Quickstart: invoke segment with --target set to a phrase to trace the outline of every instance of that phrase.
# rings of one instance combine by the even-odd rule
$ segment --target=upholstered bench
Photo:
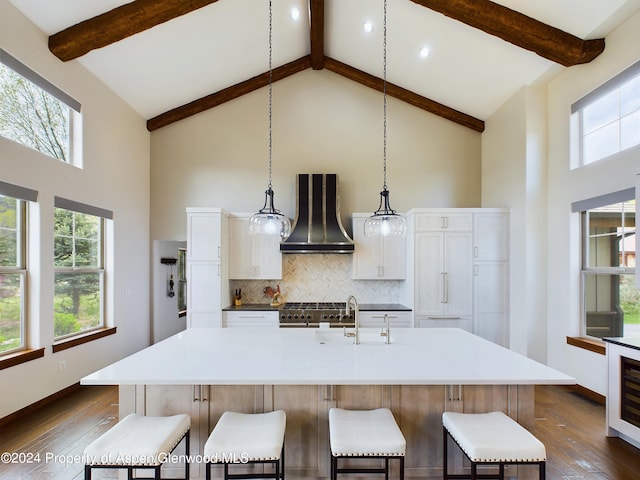
[[[85,480],[90,480],[92,469],[97,468],[127,469],[129,479],[133,479],[133,469],[153,469],[155,473],[155,480],[161,479],[161,468],[168,456],[184,438],[187,456],[189,451],[190,419],[189,415],[183,414],[164,417],[155,417],[130,414],[86,447],[83,454],[85,461]],[[185,479],[189,479],[189,462],[185,461]]]
[[[373,410],[347,410],[339,408],[331,408],[329,414],[330,443],[331,453],[331,480],[336,480],[338,474],[347,473],[376,473],[385,474],[385,480],[389,475],[389,459],[399,459],[400,480],[404,479],[404,460],[406,448],[406,441],[395,420],[391,411],[385,407]],[[384,467],[380,468],[371,467],[349,468],[338,468],[338,460],[347,458],[356,459],[375,458],[384,459]]]
[[[480,478],[495,478],[504,479],[504,466],[510,464],[520,465],[527,464],[538,464],[540,480],[545,480],[546,458],[546,450],[544,445],[527,430],[510,417],[501,412],[481,413],[465,413],[445,412],[442,417],[444,445],[444,480],[459,478],[469,478],[473,480]],[[449,474],[447,462],[447,436],[452,438],[471,462],[471,470],[470,475],[457,474]],[[497,465],[499,470],[497,475],[485,474],[477,474],[477,465]]]
[[[286,413],[280,409],[272,412],[251,414],[232,412],[224,412],[211,433],[205,444],[203,453],[206,463],[206,479],[211,480],[211,467],[215,464],[224,464],[224,480],[232,479],[263,478],[284,479],[284,439],[286,423]],[[229,464],[273,464],[273,473],[229,473]]]

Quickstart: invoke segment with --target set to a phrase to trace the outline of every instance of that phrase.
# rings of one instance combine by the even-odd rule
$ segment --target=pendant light
[[[265,192],[265,199],[264,206],[250,218],[249,230],[251,235],[279,235],[283,240],[289,236],[291,228],[290,220],[278,210],[274,207],[274,192],[272,188],[272,76],[272,0],[269,0],[269,83],[268,106],[268,174],[269,176],[267,189]]]
[[[365,220],[364,227],[365,236],[405,236],[407,228],[405,218],[390,207],[389,196],[389,191],[387,185],[387,83],[386,79],[387,65],[387,0],[384,0],[383,31],[383,97],[384,101],[383,114],[383,189],[380,193],[380,201],[379,208],[373,214]]]

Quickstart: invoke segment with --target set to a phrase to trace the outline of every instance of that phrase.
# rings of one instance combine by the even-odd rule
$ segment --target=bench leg
[[[448,480],[448,449],[447,451],[448,443],[448,438],[447,431],[443,426],[443,478],[444,480]]]
[[[545,463],[544,461],[539,463],[539,479],[541,480],[545,480],[546,478],[546,461]]]

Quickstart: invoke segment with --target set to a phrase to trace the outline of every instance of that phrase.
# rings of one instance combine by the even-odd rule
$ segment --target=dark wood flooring
[[[0,480],[70,480],[83,478],[83,464],[77,460],[86,445],[117,422],[118,409],[117,387],[79,387],[67,395],[25,416],[4,425],[0,428],[0,452],[16,453],[16,463],[0,463]],[[620,439],[605,437],[605,410],[603,406],[576,393],[567,387],[546,386],[536,387],[535,424],[532,431],[546,446],[548,454],[547,476],[548,480],[636,480],[640,478],[640,451]],[[92,476],[96,479],[117,478],[116,471],[96,470]]]

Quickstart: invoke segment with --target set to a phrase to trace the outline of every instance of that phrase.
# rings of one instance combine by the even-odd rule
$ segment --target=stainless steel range
[[[329,323],[330,327],[354,327],[354,319],[353,312],[348,316],[344,315],[345,307],[345,302],[288,302],[282,308],[280,314],[280,328],[301,327],[319,327],[320,323]]]

